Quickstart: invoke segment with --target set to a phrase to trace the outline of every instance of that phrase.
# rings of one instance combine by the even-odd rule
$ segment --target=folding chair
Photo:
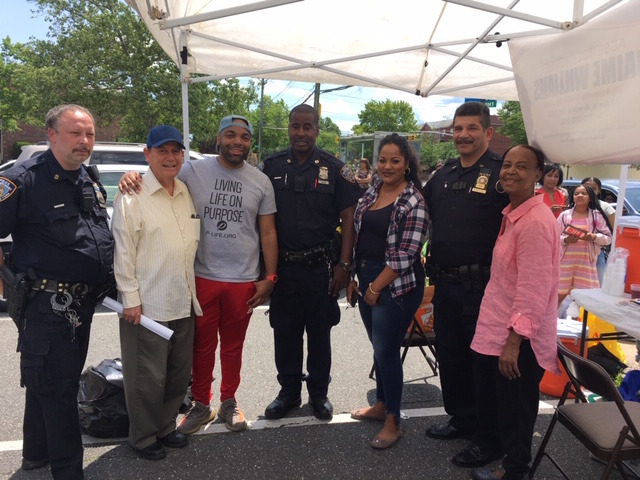
[[[437,354],[434,346],[435,338],[435,331],[425,331],[422,326],[422,320],[419,315],[420,310],[417,311],[404,338],[401,345],[403,347],[401,358],[403,364],[410,347],[418,347],[431,369],[434,376],[438,375],[437,370],[438,366],[437,361]],[[372,366],[370,371],[369,378],[374,379],[374,366]],[[428,348],[433,356],[433,359],[428,356],[424,347]]]
[[[432,370],[434,376],[438,376],[437,369],[437,354],[434,346],[435,338],[435,333],[433,330],[425,331],[422,326],[422,322],[417,313],[402,343],[403,350],[401,359],[403,363],[410,347],[418,347]],[[433,359],[428,356],[423,347],[427,346],[433,356]]]
[[[623,465],[624,460],[640,459],[640,435],[637,428],[640,423],[640,403],[624,401],[608,373],[599,365],[572,352],[559,343],[558,348],[558,356],[568,374],[570,380],[567,384],[545,435],[534,460],[529,475],[532,480],[543,456],[547,457],[559,471],[565,479],[570,479],[557,462],[545,451],[555,425],[558,420],[574,436],[598,459],[607,464],[601,478],[607,480],[615,464],[624,479],[628,478]],[[609,400],[605,402],[588,403],[582,391],[581,386]],[[575,403],[566,403],[569,393],[573,393],[576,397]]]

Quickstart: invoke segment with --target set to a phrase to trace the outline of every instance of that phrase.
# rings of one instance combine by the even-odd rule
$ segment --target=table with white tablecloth
[[[583,329],[582,333],[581,354],[583,354],[585,342],[591,340],[600,340],[620,338],[631,336],[640,340],[640,305],[632,302],[630,296],[622,297],[616,297],[603,293],[601,289],[575,289],[571,291],[571,296],[576,303],[578,305],[584,309],[583,320]],[[613,325],[617,331],[597,339],[586,338],[588,312]]]

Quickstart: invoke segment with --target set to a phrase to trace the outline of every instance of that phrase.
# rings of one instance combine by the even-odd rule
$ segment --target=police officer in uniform
[[[278,281],[272,293],[270,307],[270,323],[274,331],[275,359],[281,389],[276,399],[266,408],[265,415],[267,419],[279,419],[301,404],[301,384],[305,378],[314,415],[320,419],[332,419],[333,408],[327,397],[331,363],[330,331],[333,326],[339,324],[340,312],[337,302],[338,292],[348,285],[354,235],[353,215],[360,191],[353,174],[343,162],[315,146],[319,131],[319,115],[313,107],[303,104],[292,109],[289,116],[290,147],[267,158],[261,166],[262,171],[270,178],[274,187],[277,210],[275,219],[279,246]],[[306,329],[307,337],[307,376],[303,376],[303,337]],[[341,223],[342,245],[336,243],[336,229]]]
[[[83,450],[77,404],[79,377],[86,358],[91,324],[98,293],[112,279],[113,241],[109,228],[105,200],[106,194],[93,171],[82,164],[92,153],[95,134],[93,117],[87,109],[77,105],[61,105],[50,110],[45,118],[50,149],[38,157],[26,161],[5,172],[0,179],[0,237],[12,234],[12,270],[17,273],[28,272],[30,289],[24,315],[20,323],[18,348],[21,353],[21,383],[26,389],[22,470],[40,469],[49,463],[54,479],[83,479]]]
[[[432,222],[432,231],[427,271],[436,288],[433,300],[437,350],[441,376],[441,386],[445,410],[451,417],[447,423],[432,425],[426,432],[431,438],[448,439],[473,435],[476,427],[471,345],[485,285],[488,281],[493,249],[502,221],[502,210],[510,202],[498,184],[502,158],[487,147],[493,134],[488,106],[477,102],[462,104],[455,112],[453,124],[453,138],[460,157],[448,161],[425,186],[424,194]],[[484,465],[501,456],[501,452],[485,451],[475,442],[453,458],[454,465],[471,468]]]

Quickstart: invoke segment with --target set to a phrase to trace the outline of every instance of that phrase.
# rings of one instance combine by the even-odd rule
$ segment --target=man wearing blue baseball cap
[[[179,424],[178,431],[184,434],[196,433],[203,424],[213,421],[217,412],[211,407],[214,363],[219,338],[220,344],[221,380],[219,417],[232,432],[246,429],[247,423],[235,397],[239,384],[244,340],[253,309],[267,301],[277,280],[276,276],[278,249],[275,222],[276,205],[273,187],[268,177],[246,162],[251,146],[253,128],[248,119],[239,115],[228,115],[220,121],[217,140],[218,157],[186,162],[178,177],[189,187],[201,225],[200,242],[195,259],[196,293],[204,314],[196,316],[192,373],[193,377],[192,392],[194,399],[192,407]],[[120,184],[121,190],[136,191],[136,175],[132,172],[125,175]],[[264,267],[261,272],[261,252]]]
[[[187,446],[187,437],[176,430],[175,419],[188,387],[191,368],[194,325],[192,310],[197,314],[203,314],[196,296],[194,262],[200,234],[200,223],[186,185],[176,178],[182,167],[184,159],[184,147],[180,132],[172,126],[162,125],[150,129],[144,153],[149,166],[139,195],[128,196],[118,193],[114,200],[112,229],[115,240],[114,268],[119,293],[124,309],[120,321],[120,338],[126,403],[130,421],[129,443],[140,457],[151,460],[159,460],[166,456],[165,447],[180,448]],[[142,314],[162,323],[174,332],[169,342],[139,325]]]

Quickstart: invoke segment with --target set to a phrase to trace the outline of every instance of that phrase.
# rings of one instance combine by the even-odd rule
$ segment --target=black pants
[[[28,303],[26,311],[26,327],[20,335],[19,348],[21,355],[21,381],[26,390],[25,408],[23,430],[23,458],[32,461],[49,459],[54,479],[83,479],[83,449],[77,403],[79,379],[87,354],[92,318],[95,306],[92,302],[87,302],[80,308],[74,307],[82,323],[76,330],[75,339],[71,341],[69,323],[65,318],[53,314],[50,301],[53,293],[39,292]]]
[[[331,364],[331,349],[330,338],[331,328],[339,323],[340,313],[336,298],[329,295],[329,283],[330,275],[326,265],[308,268],[301,264],[280,262],[278,268],[279,279],[271,296],[270,311],[270,324],[274,331],[275,353],[275,361],[278,372],[278,380],[281,386],[280,395],[290,399],[296,399],[300,396],[303,373],[304,336],[305,330],[307,335],[307,388],[311,398],[319,398],[327,396]]]
[[[437,280],[433,299],[434,313],[434,329],[436,333],[436,345],[440,374],[440,380],[445,410],[451,417],[449,423],[461,431],[472,432],[476,429],[475,397],[472,366],[471,342],[475,333],[475,329],[483,292],[465,292],[461,283],[452,283],[442,280]]]
[[[511,474],[518,478],[528,473],[531,456],[532,438],[539,405],[539,387],[544,371],[537,361],[528,340],[521,341],[518,365],[521,377],[511,380],[505,377],[498,370],[499,357],[482,355],[474,352],[474,373],[476,385],[478,416],[478,430],[473,440],[475,444],[490,450],[504,449],[506,455],[502,463],[507,479]]]

